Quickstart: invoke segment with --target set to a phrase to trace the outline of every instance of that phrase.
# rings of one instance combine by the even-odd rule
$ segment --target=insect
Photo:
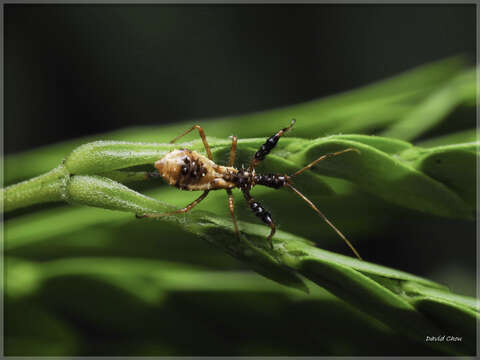
[[[290,131],[295,123],[295,119],[293,119],[288,127],[282,129],[267,139],[255,154],[248,168],[238,169],[234,167],[237,143],[237,137],[233,136],[228,166],[217,165],[212,159],[212,154],[203,129],[199,125],[195,125],[171,141],[173,143],[194,130],[198,130],[206,152],[207,157],[189,149],[173,150],[154,163],[156,171],[149,173],[149,177],[153,178],[161,176],[170,184],[182,190],[195,191],[203,191],[202,195],[182,209],[162,214],[150,213],[136,216],[140,218],[156,218],[174,214],[186,213],[207,197],[210,191],[224,189],[228,196],[228,205],[236,234],[240,238],[239,230],[234,212],[234,202],[232,189],[237,188],[241,190],[245,199],[253,213],[263,221],[271,229],[267,239],[273,249],[272,239],[276,230],[272,215],[257,201],[251,196],[250,191],[255,185],[261,185],[276,189],[286,187],[290,189],[308,204],[346,243],[358,258],[361,259],[360,255],[349,241],[326,217],[309,199],[293,186],[293,179],[319,162],[329,157],[335,156],[352,151],[360,151],[350,148],[333,153],[325,154],[291,175],[274,173],[266,174],[257,174],[255,168],[270,152],[276,145],[281,137],[286,133]]]

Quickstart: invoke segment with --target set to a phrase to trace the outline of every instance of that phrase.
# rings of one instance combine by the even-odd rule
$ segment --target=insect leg
[[[145,177],[148,179],[156,179],[161,177],[161,175],[158,171],[154,170],[156,171],[146,172]]]
[[[209,144],[208,144],[205,133],[202,127],[198,125],[194,125],[194,126],[180,135],[173,139],[170,143],[174,143],[175,142],[182,137],[186,135],[195,129],[197,129],[204,145],[207,155],[210,160],[213,160]]]
[[[266,240],[270,243],[271,248],[273,249],[273,245],[272,238],[275,232],[275,225],[272,219],[271,214],[267,211],[257,202],[252,198],[248,190],[242,190],[244,196],[249,205],[251,210],[266,224],[270,227],[271,231]]]
[[[227,189],[226,191],[228,195],[228,204],[229,208],[232,218],[232,223],[233,221],[235,231],[238,238],[240,238],[240,236],[237,223],[234,212],[234,202],[233,195],[231,189]]]
[[[347,148],[347,149],[333,153],[326,154],[320,157],[309,164],[303,168],[294,173],[295,174],[290,175],[290,177],[294,177],[300,174],[306,170],[310,168],[319,162],[327,158],[339,155],[347,152],[354,151],[358,153],[360,153],[361,152],[357,149],[351,148]]]
[[[233,195],[231,189],[227,189],[226,191],[228,195],[228,204],[229,208],[232,218],[232,220],[237,237],[240,238],[240,236],[237,223],[234,212],[234,202]],[[237,143],[237,138],[236,136],[232,136],[232,144],[230,154],[229,162],[229,166],[233,166],[235,159]]]
[[[350,248],[356,256],[358,259],[363,260],[362,259],[358,252],[348,239],[334,226],[318,208],[304,195],[290,184],[286,183],[284,186],[288,187],[293,190],[296,194],[306,202],[307,202],[310,207],[321,216],[326,223],[339,235]]]
[[[185,213],[189,211],[199,203],[208,195],[209,191],[207,190],[208,191],[204,191],[202,195],[191,203],[182,209],[176,210],[171,212],[158,214],[156,213],[149,213],[141,215],[137,215],[137,218],[145,218],[143,217],[154,218],[161,217],[176,214]]]
[[[267,139],[267,140],[260,148],[255,154],[250,164],[249,170],[252,171],[270,152],[276,145],[280,137],[291,129],[295,123],[296,119],[292,119],[291,123],[288,127],[284,128],[278,132]]]
[[[229,162],[229,166],[232,167],[234,165],[236,153],[237,142],[237,138],[236,136],[232,136],[232,144],[230,154]]]

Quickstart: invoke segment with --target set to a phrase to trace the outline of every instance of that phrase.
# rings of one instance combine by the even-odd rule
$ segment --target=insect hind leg
[[[311,200],[310,200],[298,190],[293,186],[289,183],[285,183],[287,184],[283,185],[289,188],[309,205],[316,213],[320,215],[323,220],[337,233],[352,251],[359,260],[362,260],[362,258],[351,242],[347,239],[339,229],[320,211]]]
[[[209,144],[208,144],[205,133],[202,127],[198,125],[194,125],[189,129],[182,134],[170,141],[170,143],[174,143],[179,139],[194,130],[197,129],[201,138],[208,157],[211,160],[213,160],[212,155]]]

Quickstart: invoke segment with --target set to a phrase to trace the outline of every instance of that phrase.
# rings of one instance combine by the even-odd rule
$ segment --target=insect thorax
[[[242,169],[233,174],[232,175],[231,180],[235,185],[237,187],[241,189],[249,190],[253,185],[254,183],[254,175],[252,172]]]

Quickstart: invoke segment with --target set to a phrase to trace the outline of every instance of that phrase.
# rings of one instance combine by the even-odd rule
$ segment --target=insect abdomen
[[[178,189],[197,191],[202,190],[225,189],[234,187],[234,184],[223,179],[223,173],[228,169],[217,165],[212,161],[202,155],[187,149],[182,150],[175,150],[167,154],[161,159],[155,162],[155,167],[164,179],[168,181],[170,185],[176,186]]]
[[[204,159],[201,155],[189,150],[184,150],[175,150],[167,154],[161,159],[155,162],[155,167],[164,179],[168,181],[170,184],[182,189],[195,190],[205,190],[210,167],[208,163],[208,159]]]
[[[203,177],[207,174],[207,170],[201,163],[200,159],[194,160],[190,160],[189,156],[184,158],[184,163],[181,167],[180,173],[182,178],[183,182],[197,182]]]

